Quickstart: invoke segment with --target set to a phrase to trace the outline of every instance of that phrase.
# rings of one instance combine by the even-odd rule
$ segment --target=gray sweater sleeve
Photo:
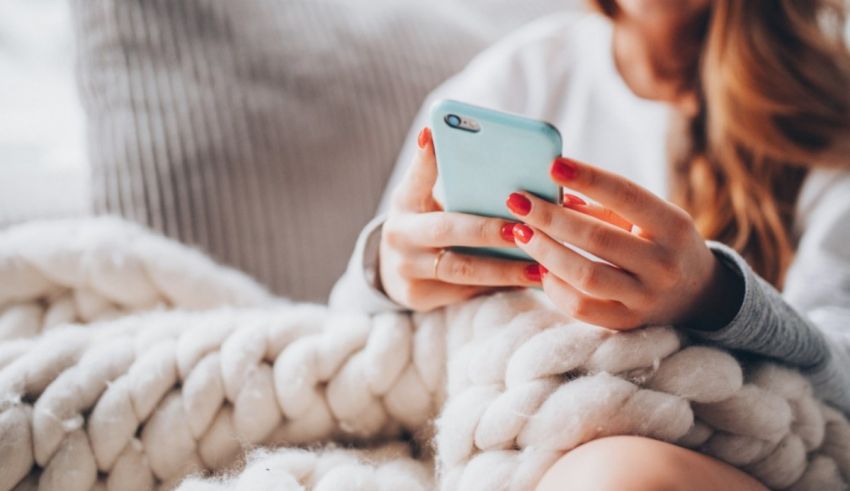
[[[736,272],[744,283],[744,296],[739,311],[729,324],[716,331],[689,331],[695,336],[718,344],[727,348],[766,356],[798,368],[811,380],[818,396],[850,415],[850,258],[846,258],[850,244],[843,240],[848,230],[849,209],[845,217],[840,214],[826,233],[811,235],[801,242],[795,262],[787,277],[785,292],[781,294],[752,271],[743,258],[730,248],[718,243],[708,243],[715,255]]]
[[[723,244],[709,243],[716,256],[733,269],[741,278],[744,283],[744,298],[736,315],[729,324],[716,331],[688,331],[697,337],[714,342],[726,348],[766,356],[800,369],[813,383],[818,396],[850,415],[850,337],[839,328],[850,328],[850,310],[841,307],[817,308],[809,312],[801,312],[793,306],[772,286],[755,274],[740,255]]]

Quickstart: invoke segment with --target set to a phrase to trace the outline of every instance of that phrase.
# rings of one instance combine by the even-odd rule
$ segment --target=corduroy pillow
[[[575,3],[563,0],[434,0],[427,2],[399,0],[72,0],[78,51],[78,76],[87,116],[94,210],[121,215],[206,251],[219,260],[248,272],[280,294],[303,300],[324,300],[336,278],[341,274],[359,230],[373,214],[410,123],[426,94],[499,36],[532,18]]]

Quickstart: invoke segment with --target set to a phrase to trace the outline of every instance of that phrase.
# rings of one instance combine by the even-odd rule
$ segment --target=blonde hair
[[[848,166],[850,162],[850,53],[844,38],[846,6],[839,0],[713,0],[709,9],[706,29],[698,59],[688,73],[681,73],[682,85],[695,94],[700,105],[695,114],[683,116],[686,141],[683,152],[671,156],[671,198],[693,216],[697,227],[705,238],[722,241],[739,251],[762,277],[779,288],[797,247],[793,231],[795,205],[803,179],[813,166]],[[615,20],[619,12],[615,0],[593,0],[597,7]],[[683,133],[671,132],[671,138],[681,138]]]

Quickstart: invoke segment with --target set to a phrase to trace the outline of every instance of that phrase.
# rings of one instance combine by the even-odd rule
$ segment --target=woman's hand
[[[553,163],[550,174],[557,184],[584,194],[602,205],[589,205],[576,196],[567,195],[561,207],[526,193],[514,193],[508,198],[507,207],[524,223],[515,226],[516,243],[542,266],[544,291],[550,299],[570,316],[591,323],[615,329],[629,329],[649,324],[677,324],[689,321],[703,313],[703,307],[716,299],[719,287],[728,281],[730,274],[707,247],[686,212],[622,177],[591,166],[560,158]],[[571,244],[607,262],[592,260],[562,244]]]
[[[538,264],[462,254],[446,249],[453,246],[480,247],[514,247],[513,222],[464,214],[444,212],[431,193],[437,177],[436,159],[430,130],[426,127],[419,136],[419,152],[403,181],[393,193],[392,204],[382,231],[379,254],[379,270],[382,289],[391,299],[413,310],[426,311],[463,300],[498,287],[540,285],[540,274]]]

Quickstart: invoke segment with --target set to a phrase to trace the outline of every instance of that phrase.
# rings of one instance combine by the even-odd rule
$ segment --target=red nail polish
[[[421,130],[418,138],[418,142],[419,148],[424,149],[431,139],[431,132],[430,128],[426,127]]]
[[[576,178],[578,174],[578,167],[575,162],[561,157],[558,157],[553,163],[550,170],[550,174],[556,181],[570,181]]]
[[[571,206],[576,206],[587,205],[587,203],[581,198],[575,195],[571,194],[565,194],[564,199],[563,205],[568,207]]]
[[[542,278],[540,265],[536,264],[531,264],[525,267],[525,276],[530,280],[536,282],[540,282]]]
[[[514,224],[512,223],[507,223],[501,227],[500,231],[501,235],[504,240],[513,244],[515,240],[513,232]]]
[[[506,203],[508,208],[517,215],[524,216],[528,215],[531,211],[532,205],[531,201],[523,195],[518,193],[512,193],[509,197]]]
[[[526,244],[532,239],[534,233],[532,229],[527,226],[523,224],[516,224],[513,229],[513,233],[516,239]]]
[[[541,264],[538,266],[540,273],[541,277],[541,281],[549,272],[549,271],[546,267]]]

